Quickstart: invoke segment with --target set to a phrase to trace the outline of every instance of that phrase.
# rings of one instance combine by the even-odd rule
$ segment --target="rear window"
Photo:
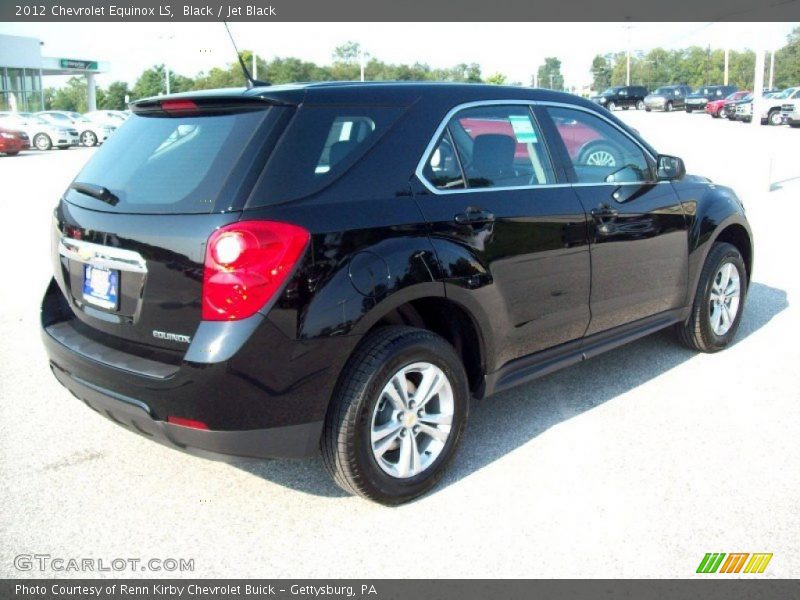
[[[392,126],[403,112],[403,108],[382,106],[320,106],[306,105],[297,112],[278,143],[257,186],[258,191],[250,201],[248,208],[280,203],[304,197],[317,192],[337,179],[364,156]]]
[[[131,116],[97,152],[76,178],[76,182],[87,183],[106,188],[120,200],[112,205],[70,189],[66,199],[72,203],[96,210],[132,213],[208,213],[215,209],[220,199],[226,207],[230,204],[229,190],[238,186],[232,175],[243,155],[254,152],[254,148],[264,136],[263,125],[268,114],[277,108],[208,116],[199,115],[176,116]]]

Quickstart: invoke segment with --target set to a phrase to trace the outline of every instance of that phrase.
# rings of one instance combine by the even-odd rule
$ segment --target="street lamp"
[[[165,76],[165,83],[166,93],[168,96],[171,92],[170,79],[170,70],[168,65],[165,60],[164,64]],[[158,36],[158,39],[163,40],[174,40],[174,34],[163,35],[163,34]]]

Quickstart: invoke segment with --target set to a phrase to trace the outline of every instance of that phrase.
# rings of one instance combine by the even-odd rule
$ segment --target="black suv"
[[[644,99],[648,94],[648,90],[643,86],[615,86],[607,89],[598,96],[593,97],[592,100],[611,111],[619,107],[624,109],[635,108],[638,110],[645,110],[645,104]]]
[[[712,353],[729,345],[738,327],[752,269],[753,245],[742,205],[731,189],[685,173],[681,159],[660,155],[634,131],[593,102],[557,92],[511,87],[455,84],[329,83],[210,92],[150,99],[134,103],[132,116],[96,153],[65,192],[54,213],[52,239],[54,273],[41,307],[43,338],[55,378],[90,407],[133,432],[186,451],[214,457],[297,457],[321,451],[332,476],[344,489],[390,505],[404,502],[428,490],[440,477],[464,433],[471,398],[484,398],[671,325],[691,348]]]
[[[696,110],[704,110],[707,103],[713,100],[723,99],[738,90],[737,86],[727,85],[713,85],[711,86],[704,86],[697,89],[686,98],[685,105],[686,112],[690,113]]]

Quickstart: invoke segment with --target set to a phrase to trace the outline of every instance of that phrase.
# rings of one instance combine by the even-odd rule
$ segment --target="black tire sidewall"
[[[704,273],[704,279],[702,283],[702,294],[700,306],[696,308],[696,318],[700,319],[699,325],[701,335],[706,346],[712,351],[720,350],[728,346],[735,336],[740,325],[745,303],[747,291],[747,277],[746,268],[741,255],[735,247],[729,244],[724,244],[715,254]],[[711,290],[714,279],[721,266],[727,262],[733,263],[738,272],[740,281],[740,293],[739,306],[733,323],[729,330],[722,336],[717,335],[712,329],[708,314]]]
[[[359,395],[361,402],[353,440],[354,456],[358,470],[370,488],[371,496],[384,504],[397,504],[422,494],[436,484],[443,474],[445,468],[452,458],[462,435],[467,420],[469,404],[468,386],[465,373],[454,350],[442,339],[432,335],[429,340],[437,340],[432,343],[425,343],[411,337],[400,339],[390,352],[379,369],[370,377],[366,386]],[[408,479],[397,479],[383,472],[372,453],[370,438],[372,416],[381,391],[391,377],[403,367],[417,362],[428,362],[441,368],[450,381],[454,397],[454,417],[450,435],[442,451],[434,463],[421,473]]]

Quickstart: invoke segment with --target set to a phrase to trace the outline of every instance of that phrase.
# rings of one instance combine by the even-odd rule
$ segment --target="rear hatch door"
[[[291,107],[240,96],[234,97],[155,101],[135,106],[134,113],[96,153],[67,190],[55,213],[52,244],[56,280],[86,333],[103,339],[185,351],[201,319],[201,301],[205,247],[211,232],[237,219],[282,127],[294,111]]]

